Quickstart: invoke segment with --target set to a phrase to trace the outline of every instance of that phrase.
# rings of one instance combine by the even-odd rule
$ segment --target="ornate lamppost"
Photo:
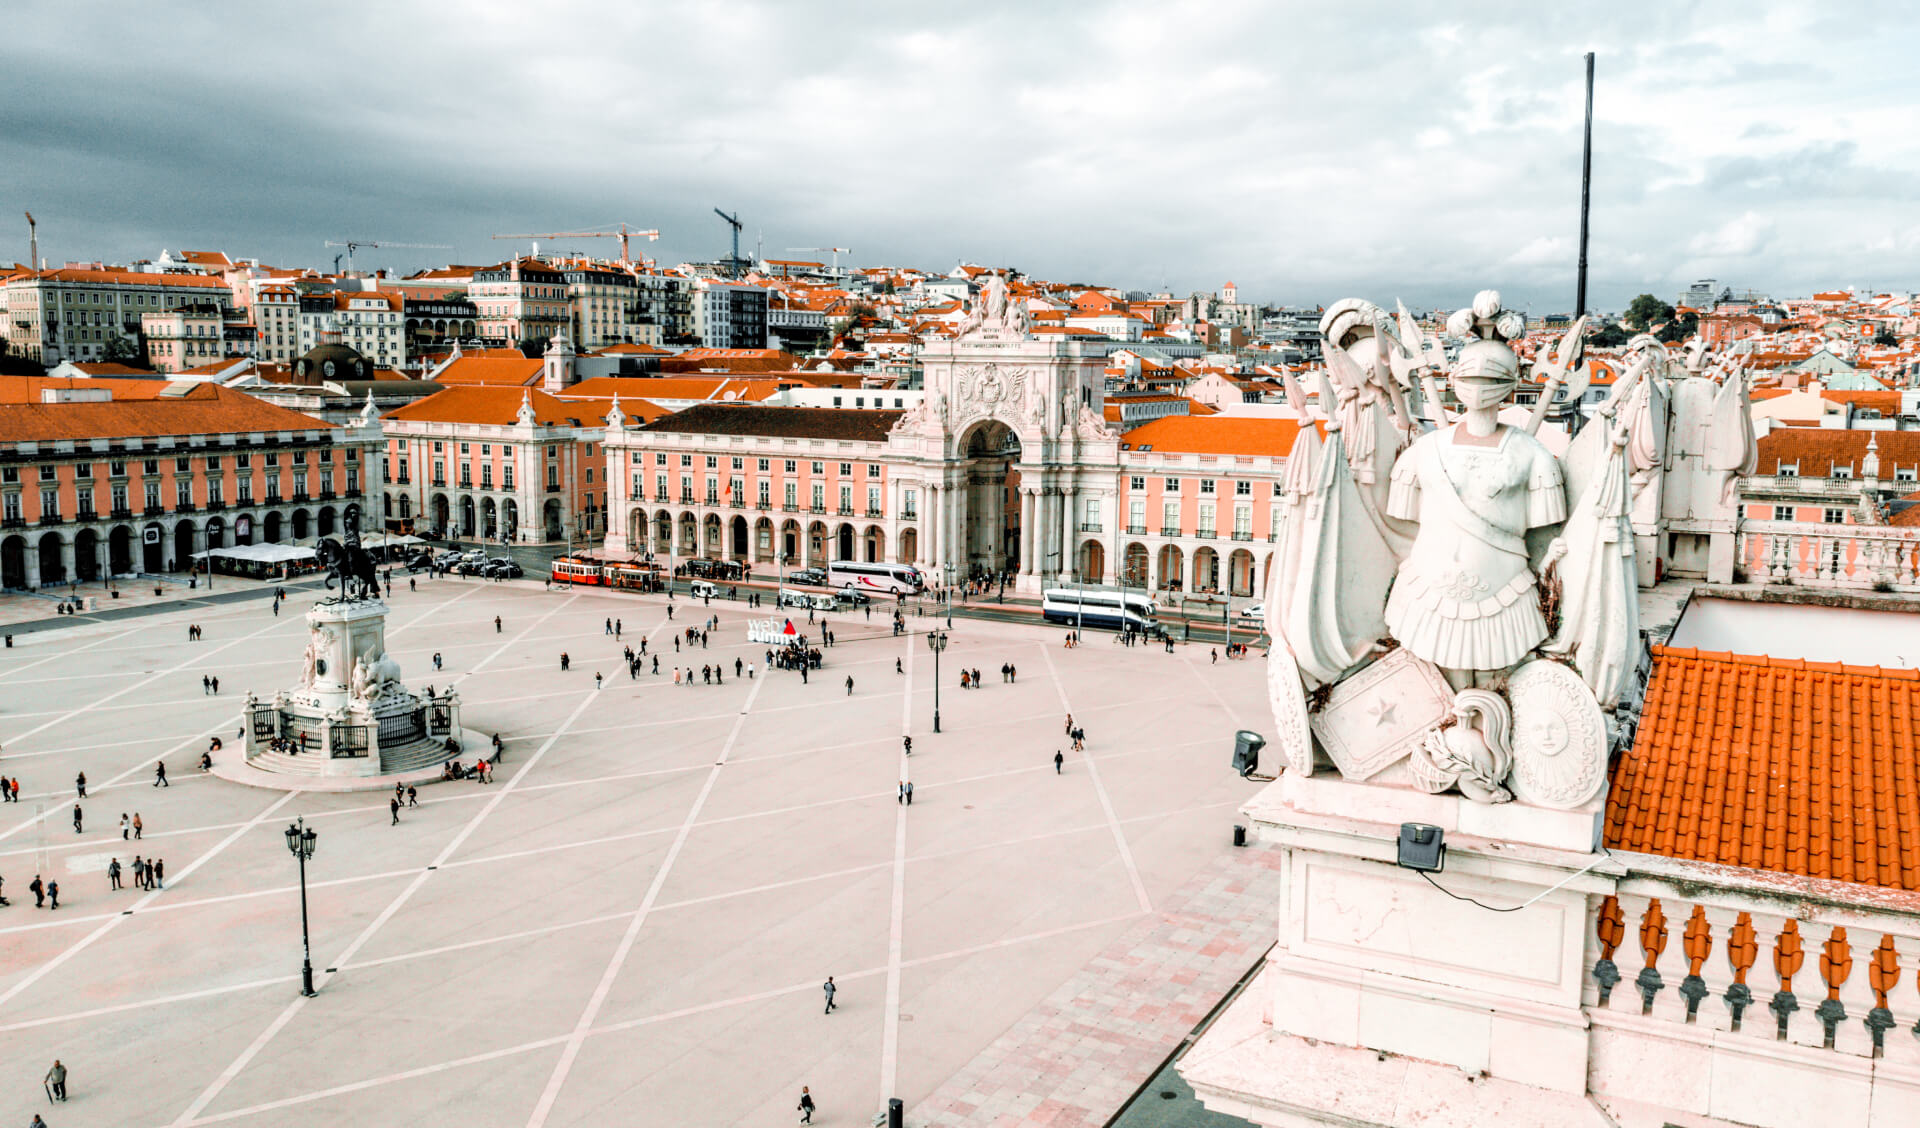
[[[317,831],[304,826],[303,816],[285,830],[286,841],[290,851],[299,861],[301,896],[303,952],[302,996],[314,997],[313,972],[310,955],[305,870],[306,861],[313,856],[317,839]]]
[[[945,631],[935,630],[927,634],[927,642],[934,656],[935,676],[934,710],[933,715],[933,729],[936,734],[941,733],[939,703],[939,696],[941,681],[939,670],[940,666],[939,659],[941,653],[947,646],[948,638]]]

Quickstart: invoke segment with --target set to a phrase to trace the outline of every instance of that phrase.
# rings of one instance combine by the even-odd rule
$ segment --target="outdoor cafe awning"
[[[289,545],[264,543],[212,549],[193,554],[196,559],[212,557],[272,564],[317,559],[313,549]]]

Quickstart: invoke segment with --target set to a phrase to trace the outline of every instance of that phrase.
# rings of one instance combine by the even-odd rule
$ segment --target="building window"
[[[42,518],[55,518],[59,517],[58,496],[58,490],[45,489],[41,491],[40,511]]]
[[[867,465],[867,476],[870,478],[877,478],[881,476],[881,468],[878,463]]]
[[[709,455],[705,457],[705,466],[709,469],[717,469],[717,456]]]
[[[1211,479],[1200,479],[1200,493],[1204,495],[1210,495],[1215,493],[1215,480]]]
[[[878,515],[881,510],[881,488],[877,486],[869,486],[867,493],[867,510],[869,515]]]
[[[811,488],[811,507],[815,512],[824,511],[825,506],[824,483],[814,483]]]
[[[176,506],[183,509],[193,504],[192,479],[176,479]]]
[[[668,464],[667,454],[664,452],[655,452],[655,466],[664,466]]]
[[[820,461],[813,461],[811,464],[811,474],[819,475],[824,473],[824,463]]]
[[[1792,506],[1782,505],[1775,505],[1773,509],[1773,521],[1789,522],[1795,520],[1795,511]]]
[[[795,460],[784,460],[784,472],[788,474],[796,473],[797,469],[797,464]]]
[[[1141,491],[1146,488],[1144,476],[1130,476],[1129,483],[1129,489],[1136,491]]]
[[[1234,514],[1234,523],[1233,534],[1236,539],[1251,539],[1251,514],[1252,510],[1250,504],[1236,504]]]
[[[1776,476],[1781,477],[1797,477],[1799,473],[1797,462],[1793,463],[1780,463],[1777,467],[1776,472]]]
[[[1831,468],[1829,477],[1833,479],[1853,479],[1853,467],[1849,464],[1834,464]]]
[[[680,466],[686,468],[692,466],[692,458],[690,454],[682,454],[680,457]]]
[[[668,495],[668,475],[661,473],[655,475],[655,500],[665,501]]]
[[[1826,508],[1823,512],[1823,519],[1824,523],[1833,524],[1845,524],[1844,510],[1839,508]]]
[[[1243,497],[1251,496],[1251,481],[1241,480],[1234,483],[1234,496]]]
[[[1198,535],[1204,537],[1211,537],[1215,535],[1215,508],[1213,502],[1201,502],[1199,506],[1198,525]]]
[[[705,481],[705,502],[710,505],[718,503],[718,486],[716,478],[708,477]],[[710,456],[709,463],[714,461]]]
[[[1168,477],[1164,479],[1163,488],[1165,492],[1174,493],[1180,492],[1181,487],[1179,478]]]
[[[906,519],[913,519],[917,517],[917,491],[913,489],[906,489],[903,493],[903,508],[902,517]]]
[[[769,460],[765,458],[761,458],[757,460],[757,470],[763,473],[769,471],[770,465]]]
[[[760,507],[765,508],[770,507],[770,483],[764,479],[757,483],[757,502]]]

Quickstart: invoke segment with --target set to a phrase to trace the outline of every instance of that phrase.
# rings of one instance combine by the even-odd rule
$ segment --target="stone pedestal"
[[[1341,1067],[1356,1050],[1397,1056],[1458,1070],[1403,1071],[1399,1084],[1427,1077],[1431,1093],[1401,1092],[1401,1116],[1377,1123],[1421,1123],[1467,1075],[1542,1093],[1544,1102],[1583,1102],[1587,1084],[1588,1022],[1580,1006],[1588,893],[1608,889],[1607,867],[1620,868],[1594,852],[1601,801],[1567,812],[1511,803],[1491,805],[1385,786],[1286,772],[1245,808],[1255,837],[1286,851],[1276,945],[1254,990],[1260,992],[1260,1043],[1284,1042],[1291,1065],[1304,1073]],[[1341,1110],[1341,1094],[1287,1085],[1286,1115],[1262,1120],[1260,1090],[1238,1093],[1224,1080],[1255,1059],[1270,1060],[1274,1047],[1249,1041],[1235,1048],[1210,1047],[1208,1068],[1187,1077],[1205,1101],[1268,1124],[1353,1123]],[[1401,822],[1433,823],[1447,831],[1445,869],[1429,876],[1395,864]]]
[[[457,693],[415,694],[402,683],[398,664],[386,651],[383,630],[388,609],[379,599],[320,602],[306,614],[309,630],[300,683],[264,701],[248,696],[247,761],[259,769],[300,775],[373,776],[414,771],[437,764],[457,754],[446,747],[449,739],[462,742]]]

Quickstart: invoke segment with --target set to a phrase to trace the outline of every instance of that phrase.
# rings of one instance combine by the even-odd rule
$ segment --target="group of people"
[[[805,636],[796,636],[794,640],[777,650],[770,649],[765,653],[769,669],[803,670],[816,670],[822,667],[823,655],[821,649],[808,647]]]
[[[131,864],[134,884],[137,889],[149,891],[164,888],[164,860],[156,857],[145,861],[139,855],[135,855]],[[111,859],[107,871],[111,889],[122,890],[122,867],[116,857]]]
[[[976,669],[963,668],[960,673],[960,688],[965,689],[976,689],[982,687],[981,672]],[[1003,681],[1005,676],[1005,671],[1010,667],[1003,667]]]

